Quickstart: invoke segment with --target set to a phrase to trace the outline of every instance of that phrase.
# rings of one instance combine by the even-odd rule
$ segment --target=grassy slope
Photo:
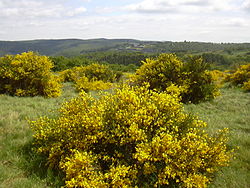
[[[27,123],[26,118],[35,119],[43,115],[54,116],[53,110],[57,109],[63,101],[76,95],[72,90],[69,85],[66,85],[65,91],[62,97],[55,99],[45,99],[41,97],[25,98],[12,97],[4,95],[0,95],[0,188],[11,187],[16,188],[56,187],[61,184],[60,179],[51,172],[43,167],[43,161],[30,150],[32,137],[32,133],[29,128]],[[219,128],[228,127],[231,129],[230,142],[230,147],[241,146],[237,152],[237,156],[236,160],[232,162],[231,166],[223,169],[212,184],[211,187],[239,187],[241,188],[250,186],[250,131],[250,118],[249,114],[250,110],[250,93],[244,93],[237,89],[227,89],[222,89],[222,96],[213,101],[195,105],[191,104],[185,106],[185,110],[191,112],[196,113],[202,119],[208,122],[208,129],[212,132]]]
[[[232,188],[238,187],[239,188],[246,188],[250,186],[250,93],[243,93],[240,89],[230,88],[223,88],[222,91],[222,95],[216,99],[210,102],[207,102],[196,105],[191,104],[189,105],[185,105],[185,110],[193,113],[197,114],[200,118],[208,123],[208,129],[211,133],[219,129],[225,128],[229,128],[230,134],[229,146],[236,148],[237,145],[239,148],[236,152],[236,159],[231,163],[229,167],[224,168],[221,172],[218,173],[217,177],[211,185],[211,187]]]

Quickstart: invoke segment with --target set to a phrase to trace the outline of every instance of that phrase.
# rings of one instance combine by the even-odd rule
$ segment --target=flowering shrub
[[[86,77],[90,80],[101,80],[105,82],[113,82],[118,80],[121,75],[119,77],[114,71],[110,70],[108,66],[99,64],[90,64],[92,65],[78,67],[74,67],[71,69],[67,69],[59,73],[64,81],[71,81],[75,82],[76,81],[82,77]]]
[[[71,69],[66,69],[62,71],[58,72],[58,74],[60,78],[61,81],[64,82],[73,82],[75,78],[74,79],[74,74],[79,71],[76,70],[80,68],[79,67],[75,67]]]
[[[215,83],[212,76],[211,71],[208,71],[208,64],[205,63],[202,58],[198,57],[193,57],[191,55],[183,65],[183,75],[184,84],[182,85],[187,85],[187,91],[182,94],[182,101],[184,102],[188,102],[190,101],[194,103],[198,103],[198,102],[206,100],[213,99],[220,94],[218,90],[218,87]]]
[[[178,94],[178,87],[172,85],[168,91],[171,95],[165,92],[159,93],[148,89],[148,86],[138,87],[133,87],[125,86],[116,90],[114,94],[107,94],[95,99],[83,92],[80,96],[70,101],[63,104],[59,111],[59,117],[55,119],[51,119],[44,117],[31,122],[31,127],[35,131],[34,138],[37,151],[48,156],[48,162],[51,167],[59,168],[65,172],[66,176],[66,187],[148,187],[164,185],[188,187],[205,187],[211,180],[214,173],[222,166],[227,166],[232,154],[225,145],[227,140],[225,134],[226,130],[221,130],[217,135],[209,136],[203,129],[207,124],[190,115],[185,114]]]
[[[86,77],[91,80],[92,79],[97,80],[101,80],[105,82],[112,82],[116,81],[116,75],[114,71],[110,70],[108,66],[99,64],[93,64],[83,67],[83,71]]]
[[[244,82],[243,89],[247,91],[250,91],[250,79],[246,82]]]
[[[59,81],[59,78],[50,71],[53,66],[52,62],[50,61],[48,57],[38,55],[32,52],[24,52],[26,53],[19,54],[15,56],[10,55],[6,55],[5,57],[0,58],[0,93],[7,93],[12,95],[23,96],[33,96],[40,95],[48,97],[56,97],[60,95],[61,89],[61,85]]]
[[[230,74],[225,78],[225,81],[229,82],[234,85],[239,86],[248,91],[250,90],[249,81],[250,83],[250,64],[245,64],[247,65],[242,65],[236,70]]]
[[[212,70],[214,71],[210,71],[212,78],[214,81],[221,81],[226,77],[226,73],[219,70]]]
[[[120,79],[121,75],[119,72],[115,72],[109,69],[108,66],[104,65],[96,64],[92,64],[84,67],[73,67],[75,68],[65,70],[59,73],[62,80],[63,81],[67,81],[74,82],[77,90],[87,92],[91,90],[104,90],[113,87],[113,84],[110,82],[114,82]]]
[[[178,86],[182,88],[182,94],[181,94],[183,102],[188,102],[190,101],[194,103],[213,98],[219,94],[216,86],[213,81],[211,73],[207,69],[207,65],[203,62],[202,58],[190,57],[187,62],[182,62],[176,55],[172,54],[162,54],[156,59],[147,59],[141,67],[137,70],[135,75],[132,79],[132,83],[138,85],[142,85],[146,82],[150,84],[150,89],[155,89],[161,91],[165,91],[169,86],[173,84]]]
[[[226,72],[223,72],[219,70],[213,70],[211,71],[210,72],[211,76],[213,81],[217,84],[218,87],[222,87],[224,83],[224,81],[226,77]]]
[[[83,76],[82,77],[75,81],[75,86],[78,91],[83,91],[87,92],[97,90],[106,90],[112,88],[114,84],[109,82],[105,82],[101,80],[89,80],[87,77]]]
[[[143,62],[143,65],[138,69],[137,69],[135,77],[134,76],[133,81],[135,84],[142,85],[146,82],[150,84],[150,89],[155,89],[163,91],[169,86],[173,83],[180,85],[183,83],[181,70],[183,66],[183,62],[179,60],[175,54],[161,54],[157,59],[153,59],[147,58],[145,62]]]

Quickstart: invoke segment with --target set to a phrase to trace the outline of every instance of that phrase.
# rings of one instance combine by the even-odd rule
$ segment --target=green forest
[[[102,38],[98,39],[92,39],[86,40],[72,39],[50,40],[11,41],[0,41],[0,57],[9,54],[15,55],[23,52],[32,51],[36,52],[42,55],[46,55],[51,57],[55,65],[54,70],[58,71],[77,66],[91,64],[91,62],[96,62],[104,64],[111,64],[113,69],[127,71],[133,71],[141,65],[141,62],[147,58],[155,57],[162,53],[175,53],[180,57],[185,59],[189,55],[195,55],[202,56],[205,61],[210,64],[212,69],[216,69],[223,70],[231,68],[250,61],[250,43],[216,43],[194,42],[190,42],[186,41],[182,42],[174,42],[168,41],[164,42],[160,41],[144,41],[129,39],[107,39]]]

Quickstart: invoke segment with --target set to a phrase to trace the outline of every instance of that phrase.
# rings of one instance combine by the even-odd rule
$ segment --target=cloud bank
[[[22,40],[52,38],[82,38],[82,39],[103,37],[110,38],[132,38],[144,40],[200,41],[219,42],[250,42],[250,0],[205,0],[124,0],[109,0],[105,1],[97,0],[76,0],[72,1],[66,0],[10,0],[0,0],[0,23],[1,27],[0,40]]]

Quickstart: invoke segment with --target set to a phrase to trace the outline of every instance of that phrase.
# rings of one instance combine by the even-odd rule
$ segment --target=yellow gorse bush
[[[60,113],[58,118],[50,119],[46,117],[30,122],[32,128],[35,132],[34,139],[37,151],[48,156],[48,162],[51,167],[58,168],[64,171],[66,175],[66,179],[65,183],[67,187],[154,187],[162,185],[189,187],[205,187],[210,182],[213,175],[220,167],[228,165],[229,160],[232,156],[232,151],[228,151],[226,145],[227,139],[226,135],[227,130],[222,130],[213,136],[209,136],[204,130],[206,123],[193,116],[184,113],[182,105],[178,96],[178,87],[174,86],[167,92],[156,92],[148,89],[149,86],[137,87],[126,86],[116,89],[114,94],[106,94],[97,99],[92,98],[91,96],[83,92],[80,96],[70,101],[63,104],[59,111]]]
[[[210,71],[212,78],[214,81],[220,81],[226,77],[226,73],[222,71],[218,70],[212,70],[214,71]]]
[[[78,91],[84,91],[86,92],[98,90],[106,90],[111,88],[114,87],[114,84],[110,82],[105,82],[101,80],[90,80],[86,77],[84,76],[79,79],[77,81],[76,79],[75,86]]]
[[[113,87],[112,81],[113,82],[114,82],[118,80],[117,74],[114,71],[110,70],[108,66],[99,64],[90,64],[92,65],[77,67],[73,67],[75,68],[65,70],[59,73],[60,77],[61,77],[62,81],[67,81],[74,82],[77,90],[87,92],[91,90],[104,90]]]
[[[225,81],[232,83],[234,85],[239,86],[246,90],[246,91],[250,91],[250,64],[245,64],[247,65],[242,65],[240,66],[234,71],[225,78]]]
[[[90,80],[94,79],[95,80],[101,80],[105,82],[114,82],[116,79],[116,75],[114,71],[110,70],[108,66],[100,64],[95,63],[93,64],[85,66],[75,67],[74,67],[70,69],[67,69],[63,71],[59,72],[59,73],[64,80],[65,78],[65,81],[75,81],[79,79],[84,76],[86,77]]]
[[[250,78],[248,81],[244,82],[243,89],[247,91],[250,91]]]
[[[164,91],[167,87],[173,83],[179,85],[183,83],[181,71],[183,66],[183,62],[174,54],[161,54],[157,59],[153,59],[149,58],[142,62],[143,64],[138,70],[137,68],[136,74],[134,78],[132,78],[132,81],[139,85],[143,85],[146,82],[150,84],[150,89],[155,89]]]
[[[218,70],[214,70],[210,71],[211,76],[213,81],[220,87],[222,87],[224,83],[224,79],[226,78],[227,74],[225,72]]]
[[[207,64],[205,64],[202,58],[196,57],[189,57],[186,62],[181,61],[175,54],[161,54],[155,59],[147,59],[139,69],[137,69],[135,76],[131,80],[132,84],[138,85],[142,85],[145,83],[149,83],[150,86],[149,89],[155,89],[159,91],[164,91],[173,84],[177,86],[182,88],[181,97],[182,95],[182,102],[190,102],[197,103],[201,101],[215,98],[219,94],[218,89],[213,79],[211,72],[207,70]]]
[[[61,86],[59,78],[50,71],[53,65],[49,58],[45,56],[41,56],[32,52],[26,52],[14,56],[8,55],[0,58],[0,93],[7,93],[12,95],[21,96],[33,96],[40,95],[48,97],[56,97],[60,95],[61,91]]]

